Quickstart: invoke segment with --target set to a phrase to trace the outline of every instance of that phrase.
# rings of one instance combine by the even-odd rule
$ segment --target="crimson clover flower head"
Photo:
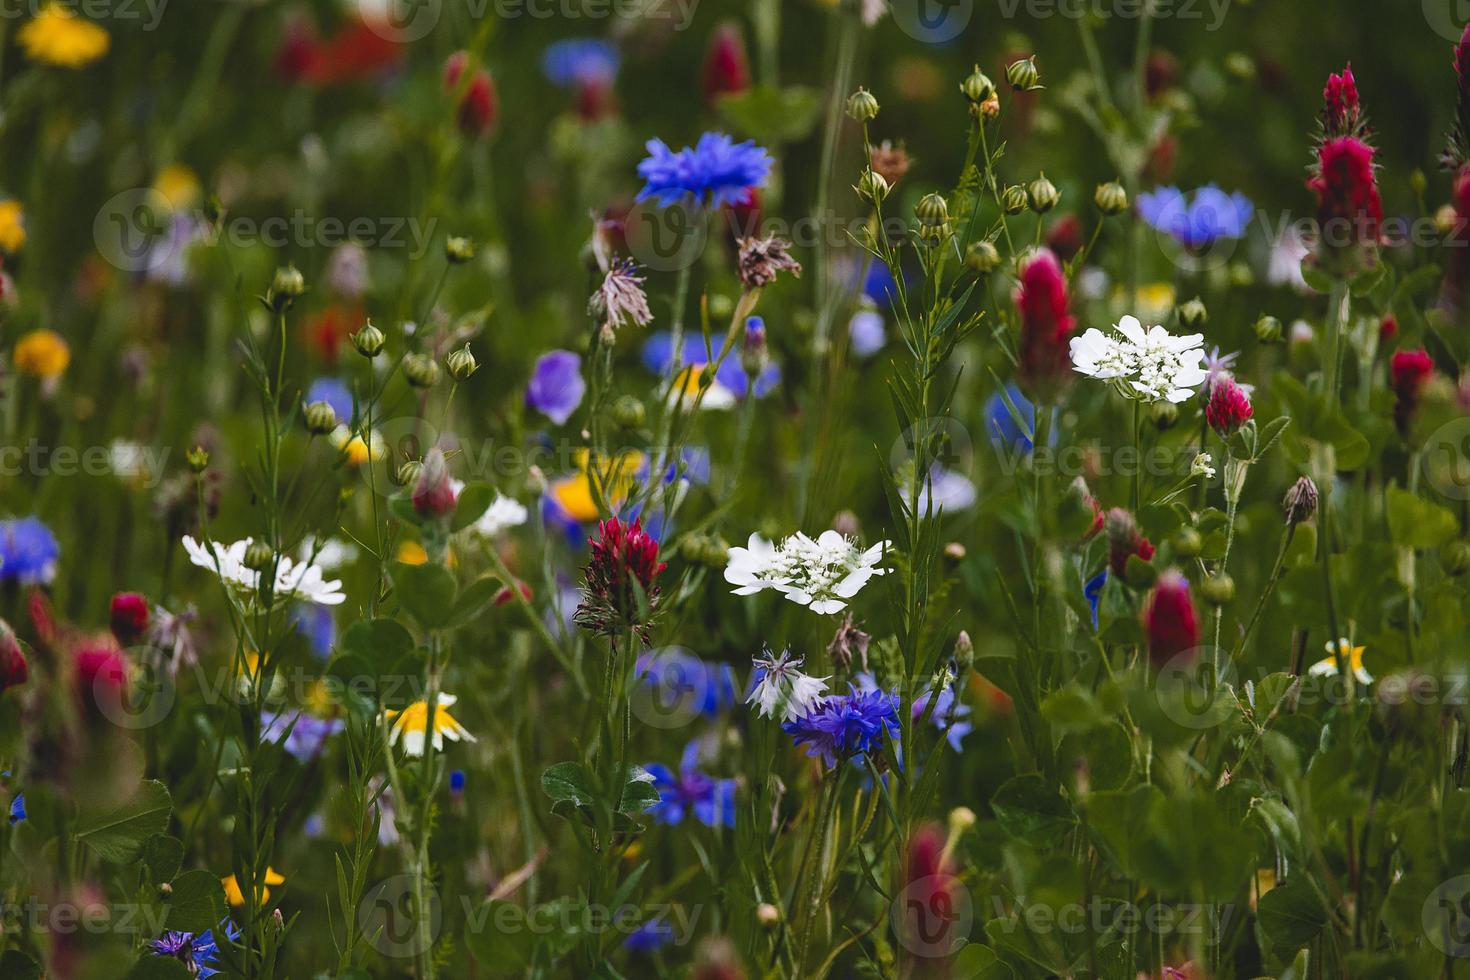
[[[146,597],[138,593],[128,592],[120,592],[113,596],[110,603],[110,623],[112,631],[120,644],[130,646],[138,642],[147,631],[150,623],[150,611]]]
[[[1317,223],[1323,251],[1318,258],[1337,259],[1340,265],[1342,256],[1377,243],[1383,217],[1382,202],[1376,182],[1373,147],[1354,135],[1326,139],[1320,146],[1314,174],[1307,185],[1318,197]]]
[[[1051,251],[1042,249],[1027,263],[1021,273],[1015,300],[1021,323],[1018,377],[1023,388],[1034,397],[1050,393],[1066,384],[1071,376],[1069,340],[1076,321],[1070,312],[1065,278],[1060,263]]]
[[[1155,666],[1161,666],[1177,656],[1198,647],[1200,640],[1200,625],[1187,580],[1178,571],[1170,569],[1161,576],[1147,600],[1143,612],[1143,623],[1148,642],[1149,656]]]
[[[860,690],[854,687],[849,694],[829,697],[817,702],[804,716],[782,724],[782,730],[793,736],[796,746],[808,745],[807,754],[812,757],[820,757],[828,768],[834,768],[839,762],[875,752],[881,748],[884,737],[896,737],[899,731],[899,699],[896,693],[879,690]]]
[[[1253,416],[1253,407],[1247,392],[1230,376],[1226,374],[1220,376],[1211,387],[1211,394],[1205,408],[1206,421],[1222,439],[1227,439],[1241,428]]]
[[[1105,513],[1104,522],[1109,551],[1109,566],[1113,573],[1121,577],[1125,575],[1128,557],[1136,554],[1143,562],[1153,559],[1155,550],[1151,543],[1142,533],[1133,515],[1124,508],[1112,508]]]
[[[650,618],[660,593],[656,578],[668,566],[659,560],[659,543],[653,536],[644,531],[639,518],[627,523],[615,517],[599,523],[598,538],[590,542],[591,555],[585,570],[586,584],[574,618],[576,623],[596,634],[613,636],[628,628],[635,629],[645,641],[648,623],[643,611],[647,610]]]
[[[1340,74],[1329,74],[1324,90],[1324,107],[1322,115],[1323,132],[1329,137],[1357,135],[1362,131],[1362,117],[1357,85],[1349,63]]]
[[[704,133],[695,146],[674,151],[660,139],[652,139],[645,145],[650,155],[638,164],[638,174],[646,181],[636,200],[641,202],[651,198],[663,206],[692,201],[695,205],[716,207],[737,205],[747,200],[752,189],[764,187],[774,161],[766,150],[749,140],[737,144],[726,133]]]
[[[1395,407],[1395,420],[1400,433],[1406,433],[1418,409],[1424,390],[1435,371],[1433,361],[1424,348],[1396,352],[1390,360],[1390,377],[1392,387],[1397,399]]]

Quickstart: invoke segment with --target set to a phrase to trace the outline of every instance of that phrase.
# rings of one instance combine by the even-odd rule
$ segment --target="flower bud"
[[[457,265],[467,263],[473,259],[476,253],[475,244],[471,238],[459,236],[450,236],[445,242],[445,253],[447,261],[451,264]]]
[[[614,403],[612,411],[614,422],[621,428],[627,430],[633,430],[641,428],[646,422],[646,412],[645,407],[639,399],[631,395],[624,395]]]
[[[998,250],[992,241],[985,240],[971,243],[966,252],[966,263],[969,268],[978,273],[984,275],[994,272],[1001,265],[1001,257]]]
[[[305,406],[303,417],[306,428],[312,435],[324,435],[335,429],[338,423],[337,415],[331,404],[325,401],[316,401]]]
[[[463,348],[451,352],[446,359],[446,366],[452,379],[457,382],[467,381],[478,369],[478,364],[467,343]]]
[[[1228,604],[1234,599],[1235,587],[1233,580],[1227,573],[1221,572],[1206,577],[1201,585],[1201,594],[1206,601],[1213,606],[1220,607]]]
[[[397,468],[394,474],[394,481],[397,486],[404,487],[412,487],[418,483],[423,473],[424,463],[418,460],[407,460]]]
[[[1203,545],[1203,539],[1198,530],[1192,527],[1184,527],[1177,532],[1173,540],[1174,550],[1176,554],[1183,558],[1190,559],[1197,557],[1202,553]]]
[[[14,632],[4,621],[0,619],[0,693],[10,688],[24,684],[28,678],[28,662]]]
[[[876,204],[880,204],[887,196],[890,189],[888,181],[869,167],[861,176],[858,184],[854,188],[859,196]]]
[[[1283,332],[1282,324],[1275,316],[1263,315],[1254,323],[1254,332],[1260,342],[1265,343],[1275,343],[1281,340]]]
[[[1197,297],[1178,306],[1176,311],[1180,324],[1187,329],[1192,330],[1199,328],[1208,321],[1208,313],[1207,306]]]
[[[384,333],[373,325],[370,320],[365,322],[363,327],[349,338],[357,351],[363,356],[369,358],[375,358],[384,348],[386,341]]]
[[[147,598],[138,593],[125,592],[115,594],[110,601],[110,626],[113,634],[122,646],[130,646],[138,642],[147,631],[150,619],[150,613]]]
[[[306,287],[303,275],[293,265],[277,268],[267,295],[267,305],[276,313],[282,313],[289,309],[297,298],[304,294]]]
[[[1286,522],[1290,525],[1295,525],[1312,518],[1315,514],[1318,506],[1318,490],[1314,481],[1309,476],[1302,476],[1288,491],[1283,502]]]
[[[1450,542],[1443,546],[1440,552],[1440,560],[1445,570],[1449,575],[1458,577],[1470,570],[1470,541],[1462,539]]]
[[[1006,71],[1007,82],[1015,89],[1021,91],[1031,91],[1043,88],[1039,83],[1039,71],[1036,66],[1034,55],[1032,57],[1016,61],[1010,64]]]
[[[961,84],[960,88],[964,95],[971,103],[978,104],[987,102],[996,92],[993,82],[976,65],[971,73]]]
[[[961,806],[951,810],[948,817],[948,826],[950,835],[956,835],[964,833],[976,824],[977,817],[973,810],[967,807]]]
[[[921,225],[927,228],[937,228],[945,226],[949,220],[947,203],[943,196],[937,193],[931,193],[924,196],[915,207],[915,213]]]
[[[258,571],[267,568],[274,559],[273,549],[267,543],[257,541],[250,544],[245,551],[244,562],[247,568]]]
[[[1151,661],[1156,666],[1161,666],[1175,657],[1197,648],[1200,641],[1200,626],[1186,580],[1178,571],[1170,569],[1160,576],[1144,607],[1142,618]]]
[[[412,508],[419,516],[432,519],[440,519],[454,512],[456,504],[456,495],[450,482],[446,458],[442,450],[436,447],[427,454],[411,495]]]
[[[410,384],[420,388],[429,388],[436,384],[440,376],[440,370],[436,361],[427,355],[419,353],[406,355],[403,361],[403,372]]]
[[[173,889],[171,882],[162,882],[157,887],[156,892],[159,898],[166,901],[172,897]]]
[[[1042,174],[1027,187],[1027,201],[1030,208],[1036,213],[1041,214],[1047,213],[1055,207],[1060,199],[1060,194],[1055,185]]]
[[[1002,207],[1006,214],[1011,215],[1019,214],[1027,208],[1028,202],[1026,189],[1018,185],[1011,185],[1006,188],[1002,196]]]
[[[862,122],[872,121],[878,115],[880,107],[875,97],[865,89],[861,87],[848,98],[846,107],[848,115],[855,120]]]
[[[1177,405],[1166,401],[1153,402],[1149,407],[1149,411],[1151,419],[1159,431],[1165,431],[1173,427],[1178,421],[1180,413]]]
[[[973,665],[974,657],[974,650],[973,643],[967,631],[962,630],[956,637],[954,649],[954,660],[962,671],[967,670]]]
[[[1111,216],[1120,214],[1128,210],[1129,202],[1127,191],[1118,182],[1108,182],[1097,186],[1094,195],[1094,203],[1102,214]]]
[[[756,917],[761,926],[767,929],[772,929],[779,924],[781,916],[777,906],[770,903],[760,903],[756,909]]]
[[[766,330],[762,317],[751,316],[747,319],[741,353],[741,365],[746,374],[753,379],[760,376],[770,363]]]
[[[209,453],[202,447],[197,445],[186,452],[186,461],[192,471],[197,474],[201,474],[207,469],[209,462]]]

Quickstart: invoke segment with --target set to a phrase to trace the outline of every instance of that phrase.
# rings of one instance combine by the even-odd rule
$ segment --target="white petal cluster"
[[[254,539],[246,538],[223,547],[217,543],[202,543],[185,534],[183,544],[193,564],[216,572],[225,584],[246,597],[254,596],[259,588],[260,572],[245,566],[245,554]],[[339,580],[326,580],[322,568],[314,563],[293,560],[282,554],[278,560],[273,591],[276,596],[324,605],[338,605],[346,600]]]
[[[776,545],[756,534],[751,535],[746,547],[730,548],[725,580],[736,587],[733,594],[746,595],[775,588],[788,599],[821,614],[839,613],[873,576],[885,573],[878,565],[889,542],[884,541],[864,550],[854,541],[833,530],[826,530],[815,541],[800,531]]]
[[[792,658],[788,650],[778,656],[753,659],[754,665],[763,672],[760,680],[747,699],[747,703],[755,705],[759,714],[764,717],[779,716],[782,721],[793,721],[806,715],[814,704],[822,698],[827,687],[827,678],[817,678],[804,674],[800,669],[804,658]]]
[[[1175,337],[1160,325],[1144,329],[1137,317],[1124,316],[1116,326],[1117,334],[1105,333],[1093,327],[1071,340],[1070,349],[1075,370],[1096,379],[1114,381],[1120,392],[1134,399],[1150,402],[1168,401],[1177,404],[1189,399],[1209,375],[1203,365],[1203,334]]]

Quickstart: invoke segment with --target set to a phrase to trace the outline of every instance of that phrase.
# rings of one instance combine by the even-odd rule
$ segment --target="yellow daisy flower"
[[[421,542],[410,540],[400,541],[395,558],[400,562],[409,565],[420,565],[428,562],[428,555]],[[445,563],[450,568],[457,568],[457,559],[452,548],[446,548]]]
[[[176,163],[164,168],[156,177],[152,189],[161,196],[173,210],[190,207],[198,200],[200,193],[200,184],[194,172],[187,166]]]
[[[428,724],[428,702],[420,699],[400,711],[385,709],[385,719],[390,725],[390,743],[396,745],[401,739],[406,755],[418,757],[423,755],[426,732]],[[440,692],[434,713],[432,746],[436,750],[443,751],[445,737],[455,741],[475,742],[476,738],[454,719],[447,709],[457,702],[457,697]]]
[[[24,211],[19,202],[12,199],[0,201],[0,249],[11,254],[17,252],[26,242],[27,234],[24,222]]]
[[[257,905],[262,906],[270,899],[270,888],[266,886],[283,884],[286,879],[272,868],[267,867],[263,883],[258,881],[256,887],[259,894]],[[245,900],[242,889],[235,875],[232,874],[221,879],[228,903],[233,907],[239,907],[244,906]]]
[[[365,439],[360,432],[353,434],[345,424],[337,426],[328,437],[333,446],[346,452],[349,465],[358,466],[370,460],[375,461],[382,458],[385,452],[381,437],[375,430]]]
[[[43,379],[55,378],[65,371],[70,361],[70,349],[64,339],[54,331],[47,329],[37,329],[24,334],[17,340],[12,355],[13,365],[19,372]]]
[[[548,489],[550,496],[566,517],[579,523],[596,521],[600,517],[593,492],[594,467],[590,466],[590,454],[581,449],[573,460],[578,470],[572,474],[552,482]],[[615,508],[625,501],[631,490],[637,474],[645,462],[644,453],[629,451],[617,456],[610,467],[596,467],[595,478],[602,482],[605,500]]]
[[[1371,684],[1375,678],[1365,669],[1363,661],[1365,646],[1352,646],[1347,637],[1338,640],[1338,651],[1346,659],[1349,669],[1360,684]],[[1323,659],[1310,667],[1308,673],[1313,676],[1336,676],[1339,672],[1336,654],[1333,649],[1333,644],[1330,642],[1324,645],[1328,655]]]
[[[18,39],[29,60],[60,67],[76,69],[84,67],[105,55],[110,46],[110,37],[104,29],[78,16],[58,3],[50,3],[19,30]]]

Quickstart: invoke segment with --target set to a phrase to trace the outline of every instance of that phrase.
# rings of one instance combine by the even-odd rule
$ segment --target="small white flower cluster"
[[[747,546],[730,548],[724,579],[736,587],[733,594],[748,595],[767,589],[776,589],[790,600],[821,614],[839,613],[873,576],[885,573],[878,565],[889,542],[880,542],[865,550],[853,541],[834,530],[826,530],[815,540],[800,532],[775,545],[755,533],[750,536]]]
[[[218,543],[202,543],[185,534],[183,544],[193,564],[214,571],[226,585],[245,597],[253,597],[259,589],[260,573],[244,564],[246,553],[252,543],[249,537],[222,548]],[[282,554],[277,563],[274,592],[278,596],[323,605],[338,605],[346,600],[339,580],[326,580],[322,568],[315,563],[294,561]]]
[[[1074,370],[1099,380],[1112,380],[1124,396],[1147,402],[1167,401],[1177,404],[1189,399],[1197,387],[1207,379],[1208,373],[1203,366],[1203,334],[1174,337],[1160,325],[1145,330],[1135,316],[1124,316],[1117,325],[1118,336],[1092,328],[1069,342]]]
[[[761,672],[759,681],[747,699],[747,703],[754,704],[760,715],[767,718],[778,716],[784,721],[793,721],[806,715],[814,704],[824,696],[827,678],[814,678],[800,671],[804,658],[793,658],[788,650],[774,657],[767,651],[765,658],[755,658],[752,663]]]

